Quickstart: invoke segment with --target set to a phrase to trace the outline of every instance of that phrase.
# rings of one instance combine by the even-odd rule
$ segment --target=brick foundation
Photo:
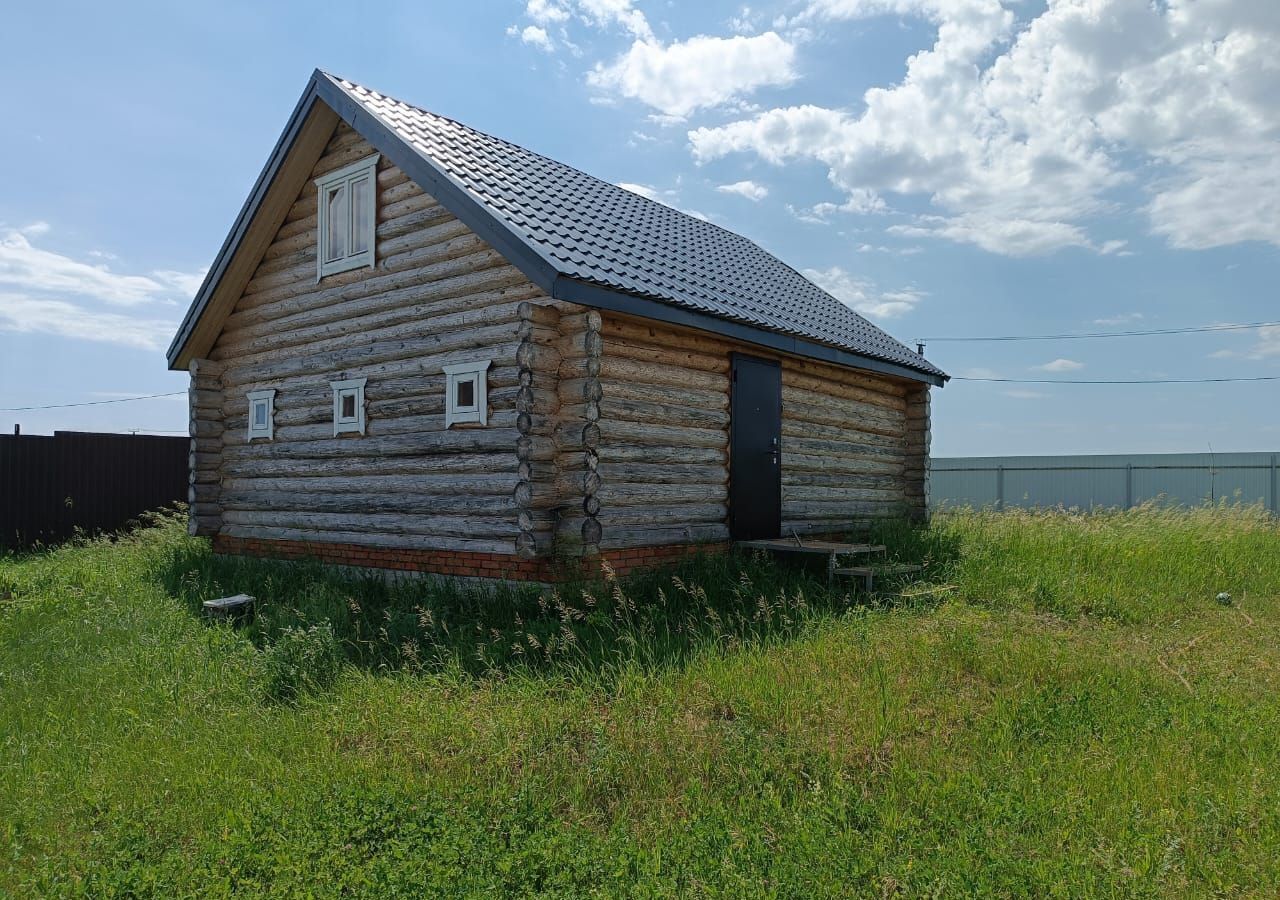
[[[462,577],[550,583],[563,582],[578,574],[591,576],[599,573],[601,564],[607,563],[616,575],[623,576],[665,564],[698,552],[724,552],[728,544],[666,545],[602,551],[599,555],[580,560],[581,569],[563,560],[521,558],[511,554],[419,549],[397,549],[338,543],[242,538],[218,534],[213,537],[213,551],[219,554],[288,559],[309,559],[331,564]]]

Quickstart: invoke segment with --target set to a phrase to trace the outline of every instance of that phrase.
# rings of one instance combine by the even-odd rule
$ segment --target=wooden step
[[[911,573],[921,571],[923,567],[915,564],[886,564],[877,566],[856,566],[835,568],[830,572],[834,576],[852,577],[861,579],[863,590],[869,593],[874,590],[874,581],[877,576],[881,577]]]
[[[793,553],[807,553],[827,555],[865,554],[885,551],[884,545],[846,543],[820,540],[797,541],[793,539],[769,539],[767,540],[746,540],[737,542],[738,547],[749,549],[759,549],[772,552]]]
[[[914,573],[922,570],[924,566],[913,564],[888,564],[879,566],[863,566],[837,567],[832,574],[852,576],[882,576]]]

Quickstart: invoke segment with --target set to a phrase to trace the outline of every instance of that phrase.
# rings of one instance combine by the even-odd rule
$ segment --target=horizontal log
[[[869,382],[865,377],[856,380],[862,383],[851,384],[837,379],[826,379],[784,368],[783,384],[786,388],[814,395],[821,403],[821,398],[832,398],[864,403],[887,411],[900,413],[905,411],[904,399],[900,392],[893,392],[894,385],[886,380],[882,383]]]
[[[241,369],[231,369],[226,375],[228,391],[248,385],[269,386],[279,389],[319,378],[326,380],[344,377],[342,373],[354,373],[371,379],[390,375],[401,376],[414,371],[426,374],[439,374],[445,365],[482,358],[492,360],[494,365],[513,365],[520,346],[511,339],[511,329],[506,324],[467,332],[425,336],[407,340],[387,341],[324,355],[288,358]]]
[[[901,475],[885,473],[874,474],[791,472],[784,469],[780,478],[784,488],[802,486],[825,487],[836,487],[893,488],[901,483]]]
[[[842,487],[803,485],[784,485],[782,491],[784,502],[789,501],[801,502],[810,500],[819,502],[842,503],[849,501],[890,502],[901,499],[903,495],[903,485],[900,479],[897,484],[887,487]]]
[[[599,423],[602,445],[655,446],[709,448],[713,449],[726,447],[729,439],[727,431],[718,429],[669,426],[653,423],[644,423],[602,418]]]
[[[188,519],[188,532],[193,535],[202,536],[212,536],[218,533],[221,526],[221,519],[216,515],[203,515],[192,512]]]
[[[728,469],[720,463],[704,464],[629,462],[607,461],[600,464],[598,468],[599,478],[610,483],[722,485],[728,481]]]
[[[365,440],[397,435],[414,435],[424,441],[446,441],[448,435],[455,431],[445,431],[443,414],[366,420],[366,429],[363,435],[344,436],[338,439],[349,444],[351,453],[361,455],[364,451],[358,445]],[[334,439],[332,420],[321,424],[278,426],[274,429],[273,445],[286,447],[306,442],[326,442]],[[516,415],[513,409],[492,413],[489,418],[489,428],[514,430]],[[246,439],[243,430],[231,428],[223,436],[224,447],[244,444]]]
[[[851,519],[865,514],[885,514],[886,510],[891,511],[902,506],[901,501],[849,501],[827,502],[808,500],[789,500],[784,497],[782,505],[782,514],[784,518],[815,520]]]
[[[673,349],[641,343],[630,343],[618,340],[604,339],[602,355],[615,358],[633,360],[641,363],[678,368],[693,372],[714,373],[727,376],[730,369],[730,361],[727,350],[721,353],[706,354],[688,350]]]
[[[354,529],[346,532],[308,528],[290,528],[234,524],[228,524],[221,527],[221,533],[234,537],[264,540],[284,540],[318,545],[316,555],[320,554],[324,544],[345,544],[390,549],[403,549],[505,553],[514,554],[514,539],[498,538],[460,538],[449,535],[414,535],[395,533],[383,533],[366,529]]]
[[[509,518],[515,515],[518,507],[510,493],[498,495],[470,493],[442,494],[431,495],[405,492],[381,491],[358,493],[316,491],[239,491],[224,489],[219,498],[225,519],[233,511],[333,513],[362,516],[376,514],[402,513],[412,516],[438,517],[452,515],[482,519],[489,517]]]
[[[818,453],[804,453],[784,447],[781,456],[781,464],[783,472],[817,472],[865,474],[885,474],[900,475],[903,470],[903,462],[897,461],[885,460],[870,456]]]
[[[304,292],[286,293],[273,302],[250,306],[242,302],[227,320],[225,328],[229,333],[274,321],[279,328],[292,328],[298,325],[339,319],[354,312],[367,312],[370,308],[396,308],[407,300],[425,302],[437,296],[450,295],[454,296],[528,283],[521,272],[488,251],[472,252],[469,242],[441,245],[439,261],[389,273],[373,270],[359,270],[364,277],[336,284],[327,280]],[[467,252],[452,257],[454,250]]]
[[[728,446],[719,448],[696,447],[619,445],[607,444],[599,448],[599,458],[601,466],[609,462],[618,463],[640,462],[652,464],[709,464],[728,465]]]
[[[519,302],[509,301],[505,303],[477,305],[463,304],[434,316],[429,308],[414,307],[416,316],[400,311],[363,320],[354,319],[341,326],[328,324],[288,334],[267,335],[239,348],[229,344],[218,349],[234,357],[228,373],[278,359],[287,354],[293,356],[305,354],[309,359],[322,352],[336,356],[341,351],[360,346],[452,332],[463,333],[486,327],[509,325],[507,331],[513,340],[516,336]]]
[[[891,435],[862,428],[859,422],[852,421],[834,425],[790,417],[784,415],[782,426],[782,436],[818,437],[836,440],[849,440],[890,449],[900,453],[905,441],[904,435]]]
[[[351,532],[365,530],[382,534],[435,535],[466,539],[505,539],[513,541],[518,533],[514,515],[415,515],[402,513],[310,512],[291,510],[260,510],[230,509],[222,513],[223,525],[242,525],[322,531]]]
[[[721,524],[692,525],[656,527],[632,526],[613,526],[602,530],[599,546],[601,550],[648,546],[661,546],[677,544],[690,544],[727,541],[729,537],[728,526]]]
[[[678,526],[723,523],[727,520],[728,508],[725,503],[685,504],[667,506],[603,507],[597,517],[606,532],[616,526]]]
[[[366,383],[366,396],[370,414],[390,415],[400,404],[409,404],[430,397],[442,403],[444,384],[443,374],[428,374],[416,372],[408,375],[385,377]],[[308,383],[295,385],[286,391],[278,391],[274,399],[275,422],[283,422],[281,414],[300,410],[323,409],[330,417],[332,413],[332,391],[327,375]],[[510,398],[519,390],[517,386],[519,371],[515,365],[490,367],[487,377],[491,397]],[[227,391],[222,416],[227,419],[237,416],[248,417],[247,389]]]
[[[726,501],[728,494],[728,487],[726,483],[710,485],[694,484],[639,484],[610,482],[602,479],[597,495],[605,507],[683,503],[712,503]]]
[[[885,375],[830,364],[806,358],[794,357],[784,357],[782,367],[783,385],[787,386],[789,382],[800,385],[799,378],[805,376],[816,380],[816,384],[810,383],[811,388],[821,385],[859,387],[897,397],[905,397],[910,382]]]
[[[268,477],[229,477],[224,479],[223,488],[230,493],[247,495],[266,494],[380,494],[430,496],[511,496],[519,482],[514,472],[475,474],[457,473],[429,474],[329,475],[323,474]]]
[[[334,478],[404,476],[434,477],[478,476],[485,474],[507,474],[515,472],[517,464],[512,446],[500,446],[497,450],[486,452],[473,452],[453,454],[367,457],[344,454],[335,458],[313,458],[301,453],[283,458],[265,459],[248,456],[238,459],[230,457],[221,469],[228,478]]]
[[[824,455],[842,457],[853,459],[867,459],[888,462],[895,462],[900,465],[902,461],[901,453],[891,455],[884,453],[884,448],[858,441],[840,441],[823,438],[815,438],[787,437],[782,447],[783,454],[792,453],[804,455]]]
[[[464,453],[483,453],[501,451],[510,455],[510,464],[514,468],[516,461],[514,450],[519,434],[514,427],[458,430],[430,434],[412,433],[309,441],[304,446],[286,442],[256,443],[252,445],[232,445],[224,447],[223,455],[227,460],[260,459],[287,459],[372,458],[396,456],[420,457],[436,454],[453,456]]]

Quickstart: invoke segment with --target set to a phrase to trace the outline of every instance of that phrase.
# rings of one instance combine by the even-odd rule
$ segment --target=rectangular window
[[[330,381],[333,394],[334,436],[344,433],[365,434],[365,406],[364,391],[367,378]]]
[[[318,190],[318,229],[317,280],[328,275],[374,264],[374,239],[376,224],[376,174],[379,155],[375,154],[315,180]]]
[[[249,391],[247,395],[248,405],[248,421],[247,440],[251,442],[256,439],[273,440],[274,389]]]
[[[487,426],[487,401],[486,376],[492,360],[477,361],[444,366],[443,371],[446,377],[446,407],[445,428],[455,425],[473,423]]]

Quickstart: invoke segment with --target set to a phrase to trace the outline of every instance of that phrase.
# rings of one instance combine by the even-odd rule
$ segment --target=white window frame
[[[364,434],[366,425],[365,408],[365,392],[366,378],[330,381],[333,392],[333,424],[335,436],[345,433],[353,433]],[[355,416],[348,418],[342,416],[342,399],[350,394],[355,396]]]
[[[247,392],[248,414],[247,441],[251,442],[256,439],[273,440],[274,397],[276,392],[274,389],[262,389]],[[259,426],[255,424],[255,407],[265,403],[266,410],[265,425]]]
[[[445,425],[446,429],[456,424],[478,423],[483,426],[487,426],[487,371],[493,361],[486,359],[477,361],[454,364],[442,367],[446,380],[446,400]],[[456,402],[457,385],[468,381],[474,381],[474,402],[471,406],[459,407]]]
[[[374,265],[377,200],[377,164],[381,154],[375,154],[316,179],[318,208],[317,257],[317,281],[328,275],[363,267]],[[326,261],[329,230],[329,216],[326,195],[329,190],[346,185],[347,206],[346,239],[347,254],[337,259]],[[351,184],[363,177],[368,177],[370,184],[366,202],[366,220],[368,224],[364,237],[365,250],[358,253],[350,253],[353,246],[355,211],[350,201],[352,195]]]

